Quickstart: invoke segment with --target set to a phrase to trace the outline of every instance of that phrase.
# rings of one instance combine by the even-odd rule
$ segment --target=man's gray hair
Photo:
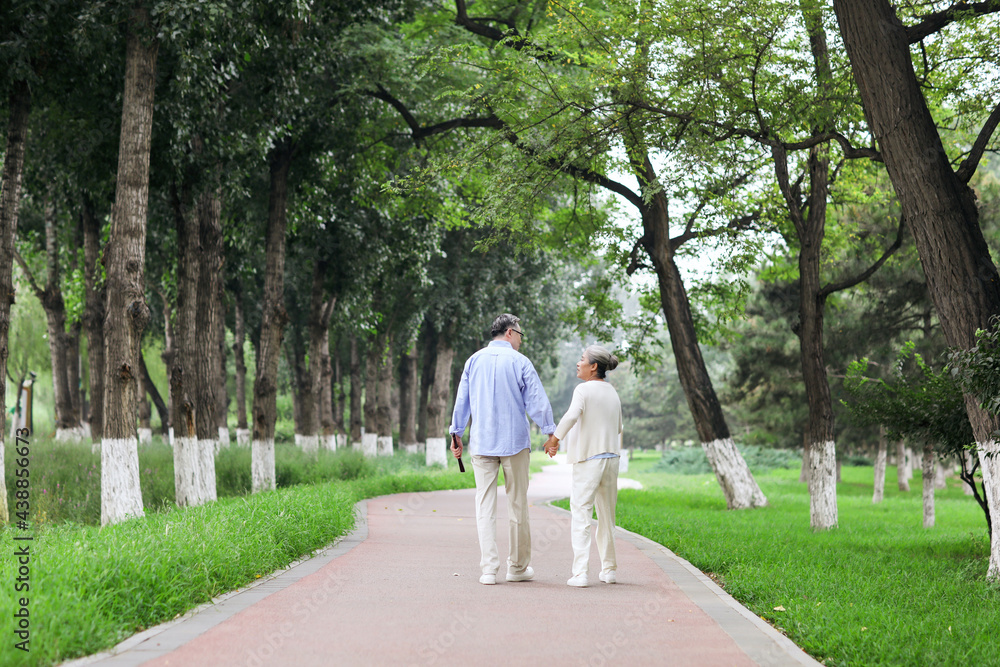
[[[614,370],[619,364],[617,357],[604,347],[599,345],[591,345],[585,349],[584,354],[589,363],[593,364],[597,364],[597,371],[598,377],[603,379],[608,370]]]
[[[504,335],[507,330],[512,328],[516,328],[520,321],[518,317],[512,314],[505,313],[498,316],[493,322],[491,328],[491,337],[494,338]]]

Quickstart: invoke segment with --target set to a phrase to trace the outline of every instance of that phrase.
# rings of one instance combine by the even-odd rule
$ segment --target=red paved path
[[[599,583],[596,546],[591,559],[591,586],[582,590],[566,586],[572,560],[568,513],[543,505],[542,499],[560,495],[566,470],[547,469],[531,481],[534,582],[506,583],[500,575],[496,586],[479,585],[479,554],[473,509],[473,490],[387,496],[367,501],[367,538],[313,572],[287,585],[278,576],[270,585],[276,591],[255,591],[260,600],[227,617],[226,605],[238,603],[241,593],[159,633],[147,631],[146,637],[93,664],[108,665],[143,664],[162,666],[279,665],[602,665],[794,665],[817,664],[668,551],[641,538],[617,534],[618,584]],[[506,553],[506,506],[501,492],[498,525],[501,559]]]

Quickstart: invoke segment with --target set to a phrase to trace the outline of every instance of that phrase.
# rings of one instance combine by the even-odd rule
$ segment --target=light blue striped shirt
[[[466,362],[457,393],[450,433],[462,434],[471,416],[473,420],[470,441],[470,445],[476,455],[491,456],[512,456],[530,447],[529,426],[526,414],[539,426],[542,433],[551,434],[555,429],[551,406],[537,373],[528,358],[513,349],[509,342],[495,340],[471,356]]]

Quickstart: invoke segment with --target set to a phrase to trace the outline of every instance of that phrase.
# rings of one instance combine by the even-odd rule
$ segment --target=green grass
[[[142,518],[103,528],[72,523],[44,523],[32,528],[30,593],[14,593],[16,566],[12,553],[25,542],[14,542],[12,529],[0,529],[0,549],[6,556],[0,560],[0,610],[15,610],[18,595],[30,597],[31,639],[30,654],[15,649],[12,633],[0,645],[0,665],[47,665],[107,649],[132,634],[176,616],[224,592],[236,589],[338,539],[354,527],[354,505],[359,499],[393,493],[469,487],[474,483],[470,474],[460,475],[456,469],[412,472],[408,457],[401,456],[372,462],[377,470],[371,476],[345,481],[298,485],[252,496],[225,498],[208,505],[188,509],[166,508]]]
[[[972,499],[963,494],[957,479],[950,479],[948,489],[936,492],[936,528],[922,528],[921,479],[917,472],[909,493],[898,492],[894,467],[887,472],[885,501],[872,505],[872,468],[844,466],[838,490],[839,528],[817,534],[809,527],[809,500],[806,485],[798,482],[799,469],[774,470],[755,476],[770,502],[767,508],[729,512],[713,475],[672,475],[650,472],[660,455],[652,452],[635,458],[627,475],[644,483],[644,491],[620,491],[617,513],[618,525],[656,540],[721,582],[730,595],[786,633],[794,642],[827,665],[1000,665],[995,633],[1000,626],[1000,587],[985,580],[989,548],[983,513]]]

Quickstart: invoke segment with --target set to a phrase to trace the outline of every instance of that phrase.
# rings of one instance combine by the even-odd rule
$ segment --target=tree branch
[[[481,118],[473,117],[461,117],[427,126],[421,125],[405,105],[380,84],[376,84],[376,91],[367,91],[369,95],[386,102],[398,112],[410,129],[414,142],[419,144],[427,137],[447,132],[462,127],[484,127],[496,129],[501,129],[501,121],[493,115]]]
[[[854,286],[866,280],[877,271],[892,254],[901,247],[905,224],[905,219],[901,214],[896,238],[892,245],[888,247],[881,257],[871,266],[868,269],[854,277],[842,281],[838,283],[828,284],[818,291],[817,298],[822,299],[834,292],[843,290]]]
[[[1000,102],[994,108],[980,132],[968,157],[962,162],[956,173],[961,182],[968,183],[975,172],[990,140],[1000,121]]]
[[[995,0],[987,0],[979,3],[958,2],[944,10],[923,16],[920,23],[907,27],[906,32],[909,45],[922,41],[926,37],[939,31],[962,16],[969,15],[980,16],[1000,12],[1000,3]]]
[[[28,280],[30,285],[38,298],[44,304],[46,300],[45,297],[46,291],[39,287],[26,263],[18,251],[15,248],[14,253],[14,257],[18,264],[21,268]]]

